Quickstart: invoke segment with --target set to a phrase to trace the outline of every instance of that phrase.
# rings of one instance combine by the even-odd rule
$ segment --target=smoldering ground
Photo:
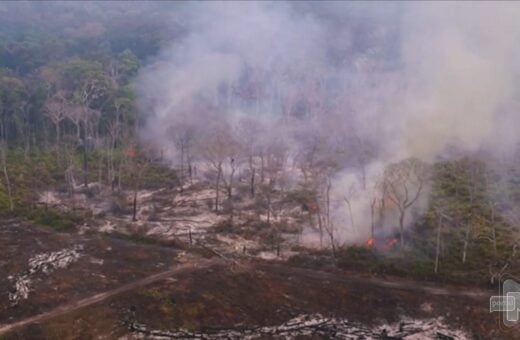
[[[303,159],[317,163],[332,160],[337,166],[330,176],[334,225],[343,240],[365,239],[370,228],[370,204],[377,193],[377,184],[387,165],[412,156],[429,162],[455,148],[464,154],[485,150],[497,155],[510,155],[517,147],[519,69],[520,5],[513,3],[494,3],[312,2],[204,2],[182,4],[172,16],[172,24],[184,28],[182,37],[163,47],[161,53],[141,72],[137,85],[146,122],[141,135],[163,148],[175,163],[179,156],[171,137],[171,126],[191,126],[197,133],[195,139],[201,140],[217,128],[227,131],[239,145],[250,144],[265,153],[276,134],[286,153],[286,171],[296,170]],[[259,126],[253,141],[246,142],[238,131],[245,121],[252,121]],[[350,201],[349,209],[345,204],[346,195]]]

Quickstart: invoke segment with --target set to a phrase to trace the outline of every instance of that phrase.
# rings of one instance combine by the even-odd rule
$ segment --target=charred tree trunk
[[[406,210],[400,207],[399,210],[399,221],[400,239],[400,246],[402,250],[404,247],[404,222],[405,214]]]
[[[74,197],[75,184],[74,177],[74,151],[73,146],[65,146],[64,151],[64,159],[66,168],[65,169],[65,177],[67,184],[68,194],[70,198]]]
[[[466,226],[465,234],[462,253],[462,263],[465,264],[467,257],[467,251],[469,243],[469,241],[471,233],[471,220],[473,216],[473,200],[474,202],[473,188],[471,187],[469,188],[470,198],[470,205],[471,209],[470,218]]]
[[[264,183],[265,179],[265,165],[263,153],[260,157],[261,161],[261,166],[260,177],[261,183]]]
[[[132,221],[137,221],[137,216],[136,218],[137,210],[137,183],[134,188],[133,203],[133,208]]]
[[[10,211],[14,211],[14,205],[12,197],[11,188],[11,184],[8,173],[7,167],[6,154],[7,150],[6,152],[7,147],[5,141],[3,141],[1,146],[0,147],[1,159],[4,177],[6,182],[6,186],[8,195],[9,203],[9,207]]]
[[[436,242],[436,253],[435,262],[434,273],[437,274],[438,272],[439,263],[440,249],[441,234],[442,222],[442,215],[439,214],[438,221],[437,231]]]
[[[70,166],[68,166],[65,172],[65,176],[67,184],[68,194],[71,199],[74,195],[74,181],[72,172],[72,167]]]
[[[345,197],[344,198],[344,199],[347,205],[349,212],[350,221],[352,228],[352,230],[355,230],[355,226],[354,221],[352,208],[351,203],[349,198]],[[372,228],[372,236],[373,234],[373,226]]]
[[[235,159],[231,158],[230,163],[231,167],[231,171],[229,180],[228,193],[228,199],[231,200],[232,198],[233,181],[235,172],[236,170],[234,160]]]
[[[383,186],[382,194],[380,202],[379,220],[378,222],[379,228],[383,228],[385,225],[385,220],[386,214],[385,216],[386,210],[385,198],[387,194],[386,192],[386,188],[387,187]]]
[[[267,194],[267,222],[269,226],[270,224],[271,214],[272,196],[272,192],[274,184],[274,180],[271,178],[269,181],[268,189]]]
[[[371,204],[371,235],[372,239],[374,237],[375,229],[375,209],[377,201],[375,198],[374,198]]]
[[[462,259],[462,260],[463,265],[466,261],[467,257],[467,251],[469,242],[469,238],[471,233],[471,222],[469,222],[466,227],[464,242],[463,246]]]
[[[494,205],[491,205],[491,225],[492,237],[493,249],[495,260],[497,257],[497,238],[496,234],[495,217],[495,209]]]
[[[55,124],[56,134],[56,141],[57,145],[59,145],[61,141],[61,133],[60,126],[59,122]]]
[[[222,167],[220,162],[218,165],[216,182],[215,197],[215,211],[218,212],[219,210],[219,198],[220,184],[222,172]]]
[[[111,137],[110,150],[110,154],[108,162],[109,162],[108,170],[109,172],[108,176],[110,181],[111,187],[112,192],[113,192],[116,184],[115,167],[114,161],[115,143],[115,138]]]
[[[330,203],[331,205],[330,193],[331,187],[332,185],[330,177],[328,177],[328,182],[326,192],[326,214],[325,221],[327,232],[329,236],[331,244],[332,253],[333,257],[336,257],[336,248],[335,243],[334,226],[332,222],[331,223],[330,212]],[[350,208],[350,202],[348,202],[349,207],[350,211],[351,219],[352,225],[353,223],[352,211]]]
[[[118,165],[117,180],[117,187],[118,191],[121,191],[121,175],[122,161],[120,161]]]
[[[363,159],[362,161],[361,168],[362,186],[363,190],[366,190],[366,183],[367,181],[365,160]]]
[[[268,192],[267,199],[267,224],[270,225],[271,208],[271,196],[270,192]]]
[[[87,145],[86,132],[85,130],[85,135],[83,139],[83,173],[84,187],[87,188],[88,186],[88,164],[87,149]]]
[[[323,225],[321,212],[317,201],[316,203],[316,213],[318,221],[318,225],[320,237],[320,248],[324,247],[323,246]]]
[[[103,172],[102,174],[103,167],[104,157],[101,153],[101,155],[99,155],[98,166],[98,182],[100,186],[102,182]]]
[[[255,178],[256,170],[253,164],[253,157],[251,156],[249,156],[249,167],[251,172],[250,185],[250,191],[251,197],[254,197],[255,195],[255,186],[254,188],[255,182]]]
[[[251,173],[250,186],[250,191],[251,197],[254,197],[255,195],[255,168],[253,168]]]
[[[180,150],[180,172],[184,182],[186,173],[185,172],[185,165],[184,161],[185,157],[185,149],[183,144],[181,141]]]
[[[193,184],[193,171],[192,166],[190,160],[188,163],[188,169],[190,184]]]
[[[230,201],[229,206],[229,224],[232,228],[234,224],[234,208],[233,203],[234,202]]]
[[[57,164],[59,168],[60,166],[60,162],[61,158],[60,156],[60,152],[61,140],[60,142],[61,136],[60,138],[61,134],[59,123],[59,122],[55,124],[56,136],[56,154]]]

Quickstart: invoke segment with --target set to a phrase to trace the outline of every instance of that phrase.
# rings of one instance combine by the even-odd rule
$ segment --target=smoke
[[[435,4],[413,4],[405,13],[402,46],[403,75],[406,80],[402,109],[402,114],[406,124],[400,135],[405,136],[403,142],[409,154],[431,156],[443,151],[448,142],[467,150],[473,151],[481,148],[502,149],[509,152],[516,145],[518,136],[508,128],[518,122],[517,114],[513,113],[517,107],[518,64],[520,26],[516,19],[520,11],[518,4],[509,3],[451,3]]]
[[[375,182],[387,164],[412,156],[430,161],[454,147],[464,152],[487,150],[499,154],[508,154],[516,149],[519,136],[515,129],[520,119],[517,113],[520,63],[520,5],[515,3],[429,2],[364,3],[352,2],[199,2],[185,4],[172,15],[172,22],[184,28],[185,35],[165,47],[155,61],[141,71],[138,83],[142,111],[147,113],[143,136],[152,140],[175,157],[175,153],[168,128],[188,118],[202,129],[221,121],[232,127],[245,118],[260,122],[266,129],[283,135],[294,158],[309,147],[309,136],[317,136],[327,145],[321,150],[335,150],[343,170],[334,175],[333,195],[337,206],[334,212],[336,224],[340,224],[344,239],[366,237]],[[351,207],[346,212],[345,199],[350,192]],[[274,135],[266,132],[262,137],[268,142]],[[360,146],[369,146],[359,158]]]

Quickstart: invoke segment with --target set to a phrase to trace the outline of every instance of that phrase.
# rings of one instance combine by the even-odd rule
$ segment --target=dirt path
[[[379,278],[371,278],[355,276],[350,276],[346,273],[335,273],[311,269],[299,268],[281,264],[262,262],[237,261],[223,258],[215,258],[210,260],[199,260],[195,262],[187,263],[124,285],[109,291],[101,293],[57,307],[50,311],[9,324],[0,325],[0,335],[30,324],[40,322],[98,303],[118,294],[142,287],[167,278],[173,275],[205,268],[218,263],[231,262],[239,267],[280,273],[289,276],[294,276],[318,280],[327,280],[345,283],[359,283],[384,288],[414,291],[430,295],[462,296],[480,300],[487,300],[493,293],[484,290],[452,287],[436,287],[421,282],[398,280],[393,281]]]
[[[372,278],[357,276],[353,273],[351,277],[348,273],[339,273],[329,272],[313,269],[300,268],[281,264],[267,263],[263,262],[256,265],[257,268],[273,272],[277,272],[289,276],[296,276],[319,280],[328,280],[336,282],[351,283],[359,283],[383,288],[404,290],[413,291],[430,295],[437,295],[452,296],[467,297],[479,300],[488,300],[493,294],[493,292],[476,288],[468,287],[457,287],[438,284],[443,287],[437,287],[430,283],[415,281],[411,281],[403,279],[390,280],[381,278]]]
[[[71,312],[78,310],[105,300],[115,295],[141,287],[167,278],[173,275],[181,273],[208,267],[219,262],[216,260],[200,260],[200,261],[183,264],[170,269],[138,280],[124,285],[109,291],[99,293],[89,297],[59,306],[47,312],[9,324],[0,325],[0,335],[4,334],[18,328],[34,323],[40,322]]]

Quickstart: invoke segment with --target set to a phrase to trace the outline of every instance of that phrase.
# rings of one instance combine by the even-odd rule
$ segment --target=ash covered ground
[[[290,261],[294,256],[311,253],[300,233],[306,222],[305,211],[296,204],[273,200],[280,206],[271,223],[282,221],[289,226],[273,240],[268,227],[258,228],[263,216],[248,199],[234,204],[237,210],[231,227],[225,212],[214,212],[208,202],[212,200],[211,188],[200,182],[180,188],[138,191],[137,222],[132,219],[132,192],[112,193],[107,189],[90,198],[78,192],[73,199],[57,192],[43,193],[40,199],[51,209],[88,209],[95,213],[73,232],[57,233],[49,228],[18,220],[5,221],[0,228],[0,240],[3,251],[0,259],[2,275],[0,281],[3,293],[0,314],[0,331],[6,339],[58,338],[67,339],[87,338],[156,339],[196,338],[219,339],[293,338],[384,339],[468,339],[479,338],[510,339],[516,336],[513,330],[500,330],[497,316],[488,313],[488,298],[495,292],[481,287],[459,286],[414,281],[392,276],[380,276],[366,271],[342,270],[330,264],[304,268]],[[261,216],[252,229],[254,213]]]

